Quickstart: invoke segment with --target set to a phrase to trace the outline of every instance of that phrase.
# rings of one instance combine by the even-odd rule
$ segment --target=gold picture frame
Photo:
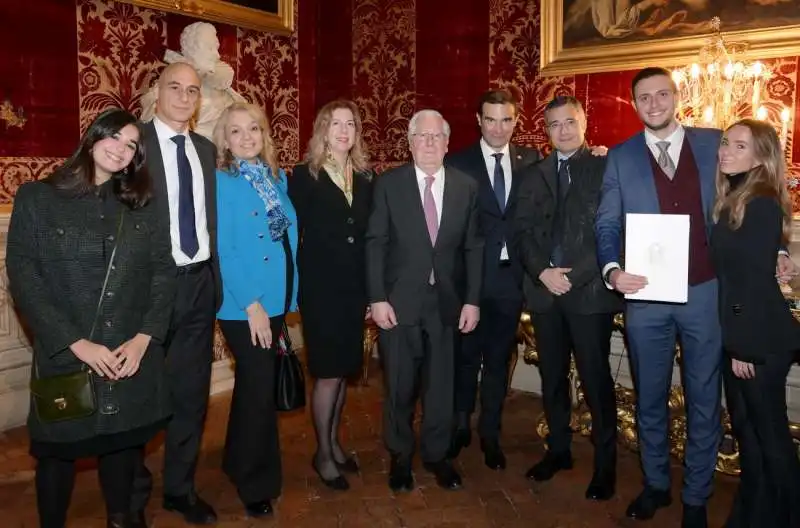
[[[540,51],[540,70],[542,76],[556,76],[626,70],[655,65],[668,67],[686,64],[694,58],[711,33],[704,33],[700,35],[668,38],[652,37],[648,39],[615,43],[564,47],[564,0],[541,0],[540,7],[541,46]],[[725,20],[722,19],[722,28],[725,39],[732,42],[745,42],[749,44],[748,57],[754,59],[800,55],[800,24],[732,31],[725,31]]]
[[[284,35],[290,35],[294,30],[294,0],[276,0],[277,12],[262,10],[238,5],[234,2],[221,0],[117,0],[142,7],[185,15],[208,21],[223,23],[245,28]]]

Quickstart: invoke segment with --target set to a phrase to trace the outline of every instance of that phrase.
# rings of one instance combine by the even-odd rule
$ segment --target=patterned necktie
[[[671,142],[665,141],[660,141],[655,144],[659,150],[659,154],[657,162],[660,167],[668,177],[671,180],[674,176],[676,171],[676,167],[673,160],[669,155],[668,150]]]
[[[178,219],[181,251],[191,259],[199,252],[199,244],[196,231],[196,221],[194,205],[192,170],[186,153],[185,142],[187,138],[183,135],[176,135],[170,139],[177,144],[177,159],[179,182],[178,209]]]
[[[491,155],[495,158],[495,163],[493,179],[493,188],[496,199],[501,212],[503,212],[505,208],[505,202],[506,198],[505,194],[505,182],[504,171],[501,162],[504,153],[496,153]]]

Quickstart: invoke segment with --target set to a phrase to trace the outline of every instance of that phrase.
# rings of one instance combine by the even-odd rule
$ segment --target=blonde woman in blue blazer
[[[295,259],[298,237],[296,213],[287,194],[287,180],[284,171],[277,167],[268,123],[262,110],[252,104],[236,103],[223,112],[214,131],[214,141],[218,151],[217,194],[219,256],[223,287],[223,302],[217,314],[221,329],[235,360],[235,380],[223,459],[223,469],[234,484],[249,516],[262,517],[272,514],[272,501],[281,494],[281,462],[274,392],[274,373],[277,342],[285,314],[296,309],[296,293],[297,277]]]

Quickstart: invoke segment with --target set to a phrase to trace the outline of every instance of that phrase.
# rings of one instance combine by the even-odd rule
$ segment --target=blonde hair
[[[312,137],[309,141],[305,159],[309,166],[309,172],[316,178],[319,170],[326,161],[328,155],[327,136],[332,120],[332,113],[338,109],[346,109],[351,111],[355,126],[355,139],[349,154],[353,170],[357,172],[363,172],[369,169],[368,156],[362,140],[363,125],[358,108],[352,101],[339,99],[328,103],[319,110],[314,122]]]
[[[745,207],[750,200],[759,196],[776,198],[783,212],[782,227],[782,240],[785,245],[790,240],[791,228],[790,201],[784,177],[785,169],[783,153],[778,136],[773,126],[762,121],[751,119],[742,119],[726,129],[725,134],[737,125],[748,128],[751,133],[754,156],[759,165],[750,170],[741,185],[731,192],[728,176],[718,169],[715,183],[717,195],[712,214],[715,223],[719,221],[722,212],[727,209],[730,228],[735,230],[741,227],[745,212]]]
[[[225,109],[218,120],[213,132],[213,141],[217,149],[217,167],[234,175],[239,174],[233,155],[229,149],[225,147],[225,139],[226,129],[230,117],[233,112],[245,111],[256,121],[262,132],[263,146],[259,156],[262,162],[266,164],[271,170],[274,179],[278,180],[279,174],[275,150],[271,135],[271,129],[265,114],[259,106],[253,104],[238,102]]]

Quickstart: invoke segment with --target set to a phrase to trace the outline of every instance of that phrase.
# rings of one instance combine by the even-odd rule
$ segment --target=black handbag
[[[305,377],[301,362],[292,348],[287,326],[284,322],[278,341],[275,370],[275,395],[276,407],[278,411],[293,411],[304,407],[306,398],[305,389]]]
[[[32,396],[34,409],[40,422],[45,423],[52,423],[83,418],[90,416],[95,413],[97,408],[95,396],[93,374],[86,364],[77,372],[40,378],[35,352],[33,358],[33,375],[29,386]],[[88,339],[92,340],[100,313],[122,228],[124,215],[121,211],[118,224],[116,241],[109,260],[95,315]]]

